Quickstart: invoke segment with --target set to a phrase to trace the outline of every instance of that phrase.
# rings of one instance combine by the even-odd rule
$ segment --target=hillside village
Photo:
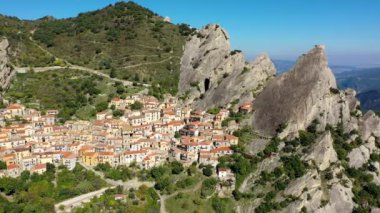
[[[216,167],[219,157],[233,154],[232,146],[238,144],[238,137],[231,134],[231,130],[222,127],[222,122],[228,117],[230,112],[223,108],[217,113],[211,114],[204,111],[193,111],[188,107],[180,107],[176,98],[169,96],[161,104],[155,97],[137,94],[123,99],[116,97],[111,100],[109,108],[121,110],[125,113],[119,118],[114,118],[110,109],[96,114],[96,120],[90,121],[79,120],[66,122],[62,125],[57,122],[58,110],[47,110],[44,114],[34,109],[30,109],[18,103],[9,104],[1,113],[0,144],[0,159],[6,163],[7,168],[0,171],[1,176],[17,177],[25,170],[41,174],[46,171],[47,163],[66,166],[71,171],[77,163],[90,167],[94,167],[100,163],[107,163],[114,167],[121,165],[127,166],[134,164],[146,170],[169,161],[178,161],[188,166],[195,162]],[[245,113],[252,111],[252,103],[246,103],[239,108]],[[231,176],[229,171],[222,168],[220,176]],[[141,109],[133,110],[131,106],[137,103],[141,104]]]

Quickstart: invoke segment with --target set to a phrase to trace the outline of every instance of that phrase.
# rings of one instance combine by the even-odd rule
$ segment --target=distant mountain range
[[[371,110],[380,111],[380,68],[359,68],[350,66],[338,65],[331,65],[330,67],[335,75],[338,85],[340,89],[352,88],[356,90],[358,94],[357,96],[361,103],[361,105],[364,111]],[[278,75],[288,71],[294,66],[295,62],[288,60],[273,60],[277,70]]]
[[[353,88],[359,93],[365,92],[367,91],[380,89],[380,68],[369,68],[367,69],[355,69],[347,72],[341,73],[335,73],[337,81],[338,81],[340,87],[343,88]]]
[[[355,89],[358,93],[357,97],[358,97],[361,103],[363,110],[369,110],[380,111],[380,68],[369,68],[367,69],[357,69],[342,73],[336,74],[335,73],[338,84],[341,89],[350,88]]]
[[[277,74],[281,74],[288,71],[294,66],[295,62],[296,61],[286,60],[272,60],[275,65],[277,70]],[[335,74],[340,73],[341,73],[358,69],[358,68],[353,66],[337,65],[330,65],[330,67]]]

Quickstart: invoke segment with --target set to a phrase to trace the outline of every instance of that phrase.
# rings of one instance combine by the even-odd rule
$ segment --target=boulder
[[[297,197],[298,197],[303,193],[305,188],[309,189],[308,190],[320,187],[321,185],[321,181],[318,172],[315,170],[313,170],[307,173],[303,176],[289,183],[288,187],[284,190],[284,194],[287,195],[291,195]]]
[[[313,146],[312,145],[311,151],[305,158],[305,160],[310,161],[314,161],[319,170],[323,171],[329,167],[331,163],[338,161],[337,153],[335,151],[333,147],[333,140],[330,132],[326,132],[318,138]]]
[[[370,155],[376,149],[375,139],[372,137],[370,137],[367,143],[364,144],[359,147],[355,148],[350,152],[348,156],[349,160],[349,166],[355,168],[359,168],[364,164],[370,159]]]
[[[352,199],[354,196],[352,192],[350,187],[346,187],[338,183],[333,185],[332,186],[330,190],[330,197],[329,201],[327,205],[312,212],[324,213],[326,212],[333,213],[352,212],[353,209],[355,204],[354,203]]]
[[[359,122],[359,131],[361,136],[363,140],[367,140],[371,135],[373,135],[377,137],[380,137],[380,118],[372,111],[367,111],[369,112],[365,113],[361,120]]]

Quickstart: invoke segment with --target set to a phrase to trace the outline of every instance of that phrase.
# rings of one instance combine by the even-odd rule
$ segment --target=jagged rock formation
[[[312,170],[303,176],[291,182],[284,192],[286,195],[290,195],[298,197],[300,199],[292,203],[286,208],[281,211],[284,212],[293,212],[291,213],[301,212],[302,208],[306,208],[308,212],[351,212],[354,207],[354,204],[352,200],[354,196],[351,191],[352,183],[346,176],[342,178],[347,181],[344,186],[340,183],[340,180],[336,178],[326,183],[323,183],[327,180],[322,180],[320,175],[317,170]],[[333,172],[335,177],[339,172],[340,174],[342,168],[336,168]],[[327,185],[332,187],[326,187]],[[325,203],[324,205],[322,201]]]
[[[348,156],[349,160],[349,166],[355,168],[359,168],[363,166],[370,159],[370,155],[377,149],[376,144],[376,138],[380,137],[380,118],[372,111],[368,111],[366,114],[358,119],[356,127],[359,131],[358,131],[361,138],[365,143],[359,147],[355,148],[350,152]]]
[[[181,61],[181,70],[179,88],[179,92],[185,99],[185,104],[191,104],[198,109],[205,109],[215,106],[223,106],[235,100],[239,100],[241,102],[249,100],[253,100],[255,93],[264,85],[267,80],[275,74],[275,69],[273,64],[267,55],[260,55],[257,59],[250,63],[246,62],[243,54],[239,51],[231,51],[228,34],[218,25],[208,25],[196,33],[187,41]]]
[[[8,88],[11,79],[14,74],[12,67],[9,66],[9,62],[8,51],[9,43],[7,39],[3,37],[4,38],[0,38],[0,87],[3,89]]]
[[[271,81],[258,96],[254,103],[253,125],[259,132],[269,135],[274,135],[281,124],[287,124],[279,135],[290,145],[285,146],[289,148],[291,143],[299,139],[293,140],[298,134],[298,130],[305,130],[311,124],[316,125],[317,130],[314,136],[318,136],[311,145],[291,150],[292,155],[299,155],[304,162],[308,164],[308,171],[301,176],[289,182],[284,190],[280,192],[273,198],[274,202],[280,202],[287,196],[297,197],[285,207],[280,212],[300,212],[306,210],[310,212],[352,212],[354,208],[364,204],[357,202],[359,196],[356,192],[358,181],[354,174],[356,172],[370,174],[374,177],[372,183],[379,184],[380,178],[378,174],[379,166],[379,160],[374,160],[379,153],[380,119],[374,112],[370,111],[363,116],[359,108],[359,104],[354,90],[350,89],[343,91],[338,90],[334,76],[328,66],[323,46],[317,45],[314,49],[302,56],[291,71]],[[257,176],[251,175],[248,182],[239,189],[242,193],[257,190],[264,192],[266,188],[260,188]],[[255,201],[248,204],[242,204],[238,210],[242,212],[260,207],[265,201]],[[277,156],[287,156],[290,152],[279,145]],[[259,163],[258,168],[262,168],[263,162]],[[278,183],[274,181],[267,185]],[[332,126],[326,128],[328,124]]]
[[[323,193],[321,189],[321,180],[318,172],[315,170],[306,174],[302,177],[297,179],[288,185],[284,192],[285,195],[290,195],[302,198],[300,200],[293,203],[281,212],[300,212],[302,207],[306,207],[308,209],[317,209],[321,205],[321,201],[323,196]],[[307,199],[308,196],[312,197],[314,199]]]
[[[336,124],[341,121],[347,124],[351,118],[350,113],[356,108],[357,101],[352,90],[348,90],[345,92],[340,92],[337,88],[335,77],[329,68],[323,45],[318,45],[310,51],[299,58],[293,69],[272,81],[269,84],[257,98],[254,105],[256,110],[253,120],[253,124],[260,133],[273,135],[280,124],[287,124],[287,128],[283,131],[282,136],[292,135],[296,135],[298,130],[307,128],[312,121],[316,119],[320,122],[319,128],[322,129],[328,124]]]
[[[305,160],[315,162],[315,163],[319,170],[323,171],[323,170],[327,169],[330,165],[332,163],[336,162],[338,159],[337,155],[333,147],[333,140],[330,132],[326,132],[317,139],[314,145],[311,149],[311,150],[310,154],[305,157]]]
[[[371,137],[368,139],[368,143],[366,143],[354,149],[350,152],[348,156],[349,160],[349,166],[355,168],[359,168],[369,160],[370,156],[376,148],[375,142],[375,138]]]
[[[322,208],[321,208],[314,212],[318,212],[320,213],[329,212],[338,212],[336,213],[345,212],[352,212],[352,211],[354,207],[354,201],[353,203],[352,199],[354,196],[351,190],[352,185],[351,187],[346,187],[340,184],[341,183],[337,183],[333,185],[332,186],[330,190],[330,198],[327,205]]]
[[[368,111],[362,118],[360,122],[359,123],[359,129],[360,135],[361,135],[363,140],[368,140],[368,138],[372,135],[376,137],[380,137],[380,118],[372,111]]]

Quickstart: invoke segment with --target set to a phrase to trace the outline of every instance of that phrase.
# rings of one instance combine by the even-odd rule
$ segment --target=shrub
[[[184,169],[183,165],[179,162],[178,161],[174,161],[170,163],[171,167],[172,174],[180,174]]]
[[[272,138],[270,142],[263,151],[263,153],[267,156],[271,154],[272,153],[278,152],[278,148],[280,141],[281,140],[277,137],[273,137],[275,138]]]
[[[306,146],[310,145],[314,142],[315,138],[315,135],[312,133],[301,130],[299,132],[299,137],[301,145]]]
[[[208,177],[210,177],[213,173],[213,167],[210,165],[208,165],[206,166],[202,169],[203,176],[204,175]]]
[[[333,94],[339,94],[339,89],[334,88],[330,88],[330,92]]]
[[[137,101],[136,101],[132,104],[131,105],[131,109],[134,110],[141,110],[143,108],[143,104],[141,102]]]
[[[97,104],[96,107],[96,111],[99,112],[106,110],[108,107],[108,103],[106,102],[101,102]]]
[[[205,198],[210,195],[215,191],[216,183],[217,185],[217,180],[214,178],[209,178],[211,179],[206,179],[202,184],[201,193],[201,197],[204,198]]]
[[[245,66],[241,72],[241,74],[244,74],[250,71],[250,69],[246,67]]]
[[[283,123],[279,124],[278,128],[276,130],[277,133],[282,133],[287,127],[287,123]]]
[[[215,115],[219,113],[220,112],[220,108],[216,107],[212,108],[211,108],[206,111],[210,114],[211,114]]]
[[[298,178],[304,175],[306,171],[306,167],[304,162],[302,162],[299,155],[294,155],[290,156],[285,156],[281,157],[281,161],[283,162],[285,173],[291,179]]]

